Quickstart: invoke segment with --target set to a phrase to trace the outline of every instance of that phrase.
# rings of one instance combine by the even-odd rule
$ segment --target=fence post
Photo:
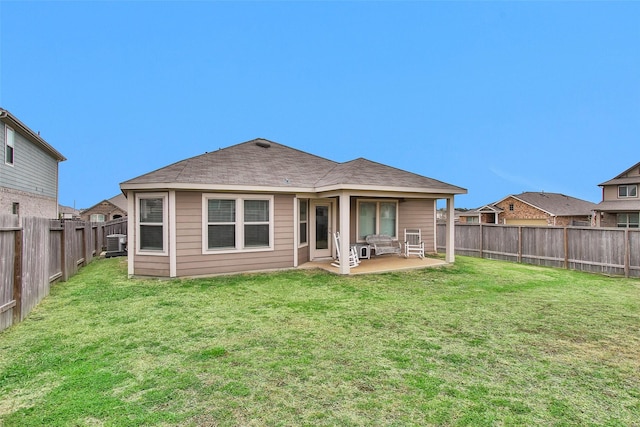
[[[66,239],[67,241],[66,225],[66,221],[61,221],[61,229],[62,227],[61,233],[60,254],[61,271],[62,275],[61,280],[66,281],[68,280],[69,276],[67,265],[67,255],[68,257]]]
[[[627,279],[630,275],[630,239],[629,228],[625,228],[624,233],[625,231],[625,238],[624,236],[625,243],[624,266],[624,274]]]
[[[13,298],[15,301],[15,305],[13,308],[13,322],[14,324],[20,321],[22,316],[22,289],[23,285],[22,276],[23,246],[23,233],[22,229],[14,231],[14,269],[13,292]]]
[[[563,264],[565,269],[569,269],[569,261],[568,263],[569,257],[568,250],[569,246],[568,241],[568,227],[564,227],[563,232],[563,237],[564,243],[563,241],[564,247],[564,260]]]
[[[483,240],[484,242],[483,226],[481,222],[479,225],[479,231],[480,235],[479,242],[479,255],[482,260],[483,257]]]
[[[522,226],[518,226],[518,247],[517,252],[518,250],[517,257],[517,261],[518,263],[522,263]]]

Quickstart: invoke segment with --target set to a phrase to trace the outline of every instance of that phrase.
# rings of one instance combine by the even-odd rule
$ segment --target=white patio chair
[[[424,258],[424,243],[421,238],[421,229],[404,229],[405,236],[404,247],[404,255],[407,259],[411,255],[418,255],[420,258]]]
[[[335,261],[330,264],[335,267],[340,267],[340,235],[338,231],[334,235],[334,240],[336,252],[336,257]],[[356,248],[353,246],[351,246],[349,252],[349,266],[352,268],[357,267],[360,263],[357,252]]]

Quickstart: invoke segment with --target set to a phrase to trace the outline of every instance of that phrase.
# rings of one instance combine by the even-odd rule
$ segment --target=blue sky
[[[469,193],[456,198],[456,207],[477,207],[523,191],[557,192],[596,202],[601,200],[599,185],[640,161],[640,2],[364,2],[300,2],[1,1],[0,6],[0,103],[69,159],[60,164],[60,204],[85,208],[119,193],[119,183],[179,160],[260,137],[338,161],[363,157],[467,188]]]

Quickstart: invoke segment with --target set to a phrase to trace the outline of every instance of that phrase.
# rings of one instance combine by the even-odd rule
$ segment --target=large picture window
[[[203,240],[204,252],[221,252],[263,250],[273,248],[273,197],[233,196],[227,195],[221,196],[203,195],[204,219],[205,223]]]
[[[393,237],[397,237],[397,201],[358,201],[358,240],[364,240],[368,235],[377,234],[384,234]]]
[[[618,197],[621,198],[633,198],[638,197],[637,192],[637,186],[638,185],[635,184],[631,185],[622,185],[618,186]]]
[[[625,228],[640,228],[640,213],[636,212],[634,213],[623,213],[617,214],[617,226]]]
[[[137,220],[138,224],[138,250],[142,253],[158,254],[165,255],[167,244],[167,194],[147,194],[137,196],[138,212]]]

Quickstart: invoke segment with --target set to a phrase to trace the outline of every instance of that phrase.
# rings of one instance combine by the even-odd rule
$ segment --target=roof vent
[[[268,141],[262,140],[260,140],[256,142],[256,145],[263,148],[267,148],[271,147],[271,145]]]

